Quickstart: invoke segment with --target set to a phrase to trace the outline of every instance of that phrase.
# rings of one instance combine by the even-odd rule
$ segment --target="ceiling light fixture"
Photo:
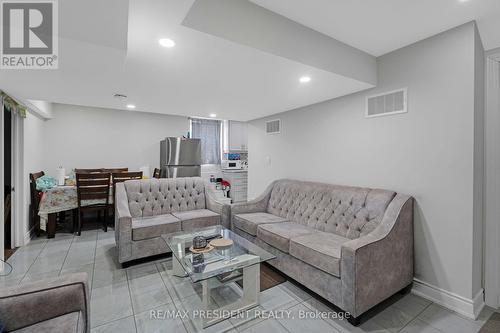
[[[218,116],[216,115],[218,114],[212,113],[208,115],[210,116],[208,117],[214,118]]]
[[[459,2],[464,3],[470,1],[468,0],[458,0]]]
[[[163,38],[159,40],[159,44],[164,47],[167,48],[171,48],[175,46],[175,42],[172,40],[167,38]]]
[[[302,77],[298,80],[302,83],[307,83],[311,81],[311,78],[308,76],[304,76]]]
[[[128,104],[125,106],[129,109],[135,109],[136,107],[136,106],[132,104]]]

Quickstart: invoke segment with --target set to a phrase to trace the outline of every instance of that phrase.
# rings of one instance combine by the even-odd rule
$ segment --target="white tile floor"
[[[172,276],[171,259],[166,258],[122,269],[117,262],[113,229],[105,233],[101,231],[84,231],[80,237],[59,232],[54,239],[48,240],[44,238],[33,240],[29,245],[18,250],[9,260],[13,267],[13,273],[6,277],[0,277],[0,288],[74,272],[87,272],[91,286],[91,320],[92,332],[197,332],[199,322],[188,318],[166,319],[151,319],[150,310],[175,311],[192,310],[200,307],[199,286],[193,286],[189,280]],[[211,327],[205,332],[271,332],[275,333],[284,332],[300,333],[311,332],[402,332],[406,333],[423,332],[433,333],[444,332],[454,333],[461,332],[467,333],[477,332],[493,311],[485,309],[476,321],[469,320],[415,295],[396,296],[370,312],[366,321],[358,327],[353,327],[345,320],[334,318],[334,312],[328,306],[295,284],[287,282],[261,293],[261,306],[249,312],[247,316],[228,320]],[[238,296],[233,287],[219,288],[213,295],[214,304],[222,304]],[[274,311],[270,314],[285,314],[284,318],[269,318],[255,317],[255,313],[261,313],[265,310]],[[326,318],[298,318],[304,314],[312,314],[322,312],[330,316]]]

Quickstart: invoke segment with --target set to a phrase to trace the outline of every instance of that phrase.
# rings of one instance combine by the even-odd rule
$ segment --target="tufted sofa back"
[[[274,184],[268,205],[268,212],[281,217],[286,218],[290,221],[302,224],[322,231],[334,233],[347,238],[354,239],[369,233],[379,225],[389,204],[395,196],[395,192],[375,189],[341,186],[292,180],[279,180]]]
[[[128,180],[124,184],[127,195],[130,212],[133,218],[144,217],[166,214],[173,212],[193,210],[206,208],[205,192],[204,181],[199,177],[183,178],[153,179],[145,180]]]

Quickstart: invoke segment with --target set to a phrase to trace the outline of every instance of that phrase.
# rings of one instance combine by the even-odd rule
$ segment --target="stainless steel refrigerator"
[[[160,163],[161,169],[161,177],[166,178],[190,177],[201,176],[201,139],[189,139],[178,137],[167,137],[166,139],[161,141]]]

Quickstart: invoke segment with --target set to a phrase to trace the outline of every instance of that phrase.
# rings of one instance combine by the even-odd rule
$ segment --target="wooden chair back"
[[[113,192],[114,197],[116,193],[116,184],[122,182],[129,180],[140,179],[142,179],[143,175],[142,171],[138,172],[122,172],[114,173],[112,174]]]
[[[161,175],[161,170],[159,168],[155,168],[153,174],[153,178],[160,179]]]
[[[103,207],[107,207],[109,204],[109,197],[111,174],[109,173],[76,173],[77,194],[78,202],[78,208],[80,209]],[[91,200],[98,200],[99,202],[95,204],[82,206],[82,201],[88,201]]]
[[[38,215],[38,210],[40,198],[39,195],[39,191],[36,190],[36,180],[41,177],[45,175],[43,171],[42,171],[35,173],[31,173],[29,174],[30,182],[30,195],[32,208]]]
[[[130,170],[127,168],[104,168],[103,167],[102,172],[108,172],[112,174],[117,173],[122,173],[127,172]]]
[[[101,168],[97,168],[99,169],[75,169],[75,174],[86,174],[97,173],[101,173],[104,171],[102,171],[103,169]]]

